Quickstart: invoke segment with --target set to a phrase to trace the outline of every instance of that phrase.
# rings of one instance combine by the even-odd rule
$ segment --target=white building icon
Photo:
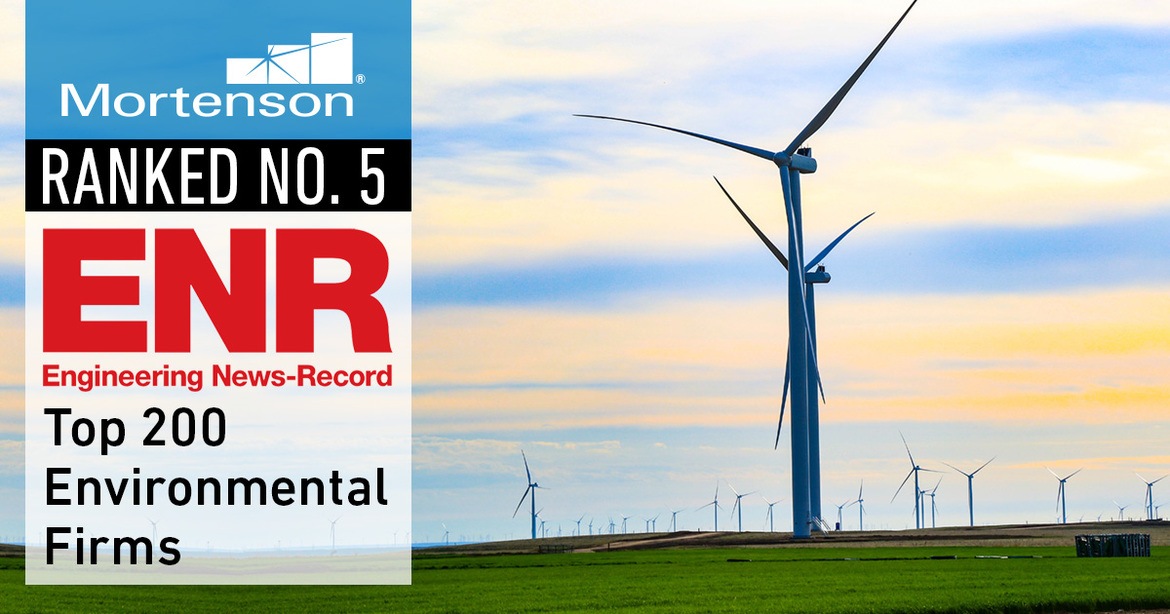
[[[311,33],[309,45],[269,44],[266,57],[256,58],[227,58],[226,63],[226,84],[252,84],[267,85],[290,84],[351,84],[353,80],[353,33]]]

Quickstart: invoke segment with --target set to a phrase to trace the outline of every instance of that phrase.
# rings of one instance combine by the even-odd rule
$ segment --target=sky
[[[526,487],[522,449],[539,484],[537,506],[553,534],[617,523],[639,530],[654,516],[661,531],[677,509],[678,528],[713,528],[709,502],[718,487],[725,529],[733,488],[744,493],[744,529],[763,529],[767,497],[777,504],[776,530],[791,530],[789,424],[773,451],[787,335],[784,272],[719,191],[714,174],[774,241],[784,243],[785,220],[774,166],[729,149],[646,127],[572,117],[574,113],[612,115],[671,125],[775,150],[784,147],[829,98],[906,8],[902,2],[682,2],[492,2],[413,2],[413,540],[474,539],[524,537],[529,521],[513,512]],[[913,526],[913,498],[897,490],[910,467],[900,433],[922,466],[936,470],[939,525],[966,524],[966,480],[943,463],[969,471],[995,458],[974,480],[977,523],[1052,522],[1056,516],[1057,479],[1083,468],[1067,485],[1069,521],[1142,515],[1143,481],[1170,473],[1170,69],[1170,14],[1149,2],[973,3],[922,0],[830,120],[809,142],[820,167],[802,180],[806,242],[816,251],[861,217],[876,211],[825,260],[833,282],[817,289],[818,357],[826,398],[821,414],[823,506],[830,521],[863,484],[867,529]],[[0,158],[0,343],[13,350],[0,355],[0,539],[22,532],[23,342],[22,6],[0,2]],[[1170,479],[1153,487],[1156,503],[1170,500]],[[857,506],[847,509],[844,528],[857,528]]]

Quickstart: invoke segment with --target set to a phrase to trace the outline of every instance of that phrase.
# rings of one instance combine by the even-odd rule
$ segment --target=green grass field
[[[543,555],[471,556],[415,556],[413,587],[145,587],[24,587],[22,559],[0,559],[0,612],[149,612],[154,611],[271,612],[526,612],[579,611],[932,612],[1084,612],[1170,607],[1170,557],[1156,550],[1151,558],[1077,559],[1071,548],[904,547],[896,548],[760,548],[638,551]],[[1043,558],[975,559],[976,555],[1038,556]]]

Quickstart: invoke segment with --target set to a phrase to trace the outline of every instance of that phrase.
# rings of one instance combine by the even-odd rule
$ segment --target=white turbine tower
[[[1065,494],[1066,490],[1065,486],[1068,479],[1074,476],[1084,469],[1082,468],[1062,478],[1049,468],[1045,467],[1051,474],[1059,480],[1058,494],[1057,498],[1058,508],[1061,514],[1061,524],[1067,524],[1067,515]]]
[[[1153,481],[1148,481],[1139,474],[1136,474],[1146,486],[1144,504],[1147,515],[1147,520],[1152,520],[1156,519],[1155,508],[1152,492],[1153,485],[1169,476],[1170,478],[1170,475],[1165,475]]]
[[[671,525],[670,532],[674,532],[677,531],[677,514],[685,510],[679,509],[681,510],[671,510]]]
[[[993,461],[996,458],[994,457],[975,470],[969,473],[963,471],[954,466],[944,462],[949,467],[967,477],[968,481],[968,490],[969,516],[970,526],[974,526],[973,511],[973,479],[976,474]]]

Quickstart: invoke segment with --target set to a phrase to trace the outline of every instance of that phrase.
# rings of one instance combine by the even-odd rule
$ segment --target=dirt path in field
[[[791,533],[752,532],[701,532],[685,531],[666,533],[579,536],[471,544],[433,548],[416,552],[416,556],[427,554],[491,554],[557,552],[599,552],[603,551],[682,548],[790,548],[968,546],[1001,547],[1073,546],[1075,536],[1085,534],[1141,533],[1150,535],[1152,548],[1170,547],[1170,521],[1133,521],[1039,525],[1011,525],[892,531],[845,531],[816,534],[810,539],[795,540]]]

